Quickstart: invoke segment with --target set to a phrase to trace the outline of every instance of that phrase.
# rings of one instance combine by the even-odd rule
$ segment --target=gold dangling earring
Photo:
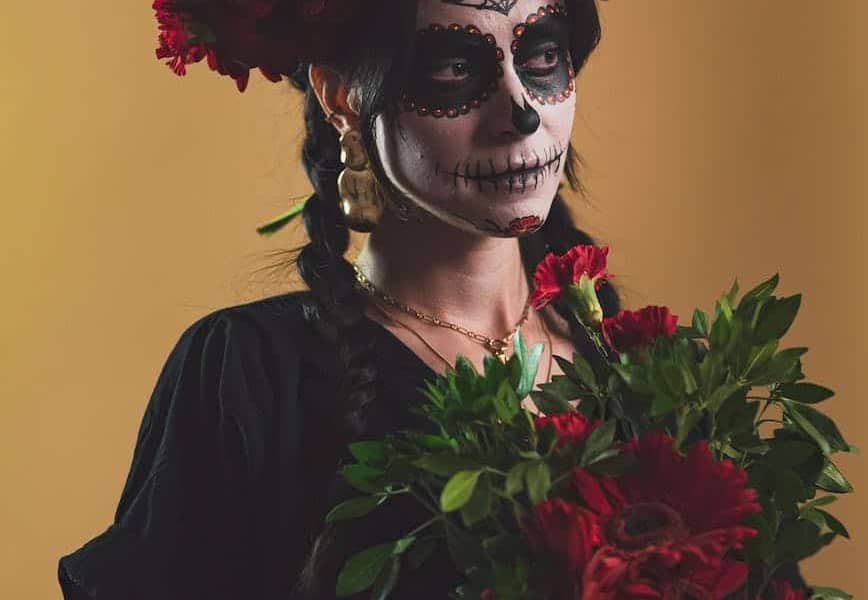
[[[337,180],[342,212],[349,227],[353,230],[366,233],[372,231],[378,223],[384,210],[384,202],[380,186],[370,166],[369,158],[363,144],[361,133],[357,130],[349,130],[340,137],[341,153],[341,161],[346,166],[339,175]]]

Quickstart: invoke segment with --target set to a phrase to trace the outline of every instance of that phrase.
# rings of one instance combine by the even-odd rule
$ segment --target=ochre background
[[[297,244],[301,234],[289,232],[264,241],[253,228],[286,208],[290,198],[310,191],[299,166],[299,102],[285,85],[270,85],[256,74],[246,95],[199,64],[182,80],[153,58],[156,31],[149,0],[133,3],[93,0],[86,2],[4,2],[0,12],[0,138],[2,213],[0,220],[0,403],[0,507],[0,596],[19,599],[59,598],[55,561],[108,526],[127,472],[139,422],[159,369],[183,329],[207,311],[293,288],[298,280],[264,272],[268,251]],[[746,287],[780,271],[783,293],[804,292],[802,311],[786,342],[813,348],[803,361],[809,378],[838,390],[838,397],[824,405],[854,445],[866,447],[866,254],[865,228],[868,44],[864,35],[868,6],[863,0],[615,0],[602,6],[606,39],[581,78],[574,141],[586,158],[591,204],[574,201],[579,222],[612,246],[611,263],[629,307],[666,302],[686,321],[695,305],[708,309],[736,274]],[[833,507],[856,541],[839,540],[805,567],[812,583],[840,586],[861,598],[865,593],[868,528],[865,458],[854,454],[838,460],[859,491]]]

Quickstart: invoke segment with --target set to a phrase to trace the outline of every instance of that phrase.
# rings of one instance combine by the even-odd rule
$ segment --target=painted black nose
[[[517,130],[524,134],[530,134],[535,132],[538,128],[540,124],[540,116],[528,102],[526,98],[522,97],[524,107],[519,106],[511,97],[512,109],[512,121]]]

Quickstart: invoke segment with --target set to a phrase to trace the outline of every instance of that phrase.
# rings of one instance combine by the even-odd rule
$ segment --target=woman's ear
[[[309,67],[308,74],[311,88],[315,93],[326,116],[332,115],[331,122],[340,134],[359,128],[359,118],[358,99],[355,89],[350,90],[336,71],[326,66],[312,63]]]

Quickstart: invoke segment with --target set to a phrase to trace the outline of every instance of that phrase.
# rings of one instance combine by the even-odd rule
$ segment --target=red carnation
[[[771,593],[770,600],[808,600],[804,590],[794,590],[789,582],[783,579],[774,579],[770,587]]]
[[[599,425],[599,421],[592,423],[584,414],[576,412],[566,412],[549,416],[537,417],[533,420],[537,430],[541,430],[547,426],[551,425],[555,429],[558,441],[557,443],[558,447],[562,447],[568,444],[577,445],[583,442],[593,430]]]
[[[550,253],[540,262],[535,271],[534,278],[535,289],[531,298],[532,306],[538,310],[551,302],[556,301],[572,286],[577,286],[584,275],[593,281],[595,290],[600,288],[602,282],[615,276],[605,271],[609,247],[598,247],[591,245],[577,245],[561,256]]]
[[[555,563],[554,573],[559,577],[552,583],[558,592],[554,597],[574,598],[581,579],[581,574],[600,542],[600,530],[598,522],[593,513],[585,508],[571,504],[559,497],[541,502],[534,507],[532,516],[525,521],[524,530],[533,548],[548,554]]]
[[[669,339],[675,334],[677,323],[677,316],[670,313],[668,307],[648,306],[637,311],[623,310],[613,317],[603,319],[601,328],[603,336],[610,348],[618,352],[623,353],[651,345],[659,335],[664,335]]]
[[[620,478],[598,477],[582,469],[574,469],[573,483],[583,502],[600,520],[603,546],[588,565],[583,577],[583,590],[586,598],[613,599],[636,596],[624,595],[629,589],[644,590],[638,597],[665,597],[652,595],[677,585],[708,591],[707,597],[716,598],[719,590],[733,591],[743,583],[747,570],[724,559],[728,551],[741,548],[743,540],[757,535],[755,530],[742,524],[745,517],[760,510],[755,491],[746,487],[747,473],[728,460],[715,462],[706,441],[698,442],[684,458],[673,449],[671,437],[659,432],[649,432],[628,444],[624,452],[636,457],[638,465]]]

